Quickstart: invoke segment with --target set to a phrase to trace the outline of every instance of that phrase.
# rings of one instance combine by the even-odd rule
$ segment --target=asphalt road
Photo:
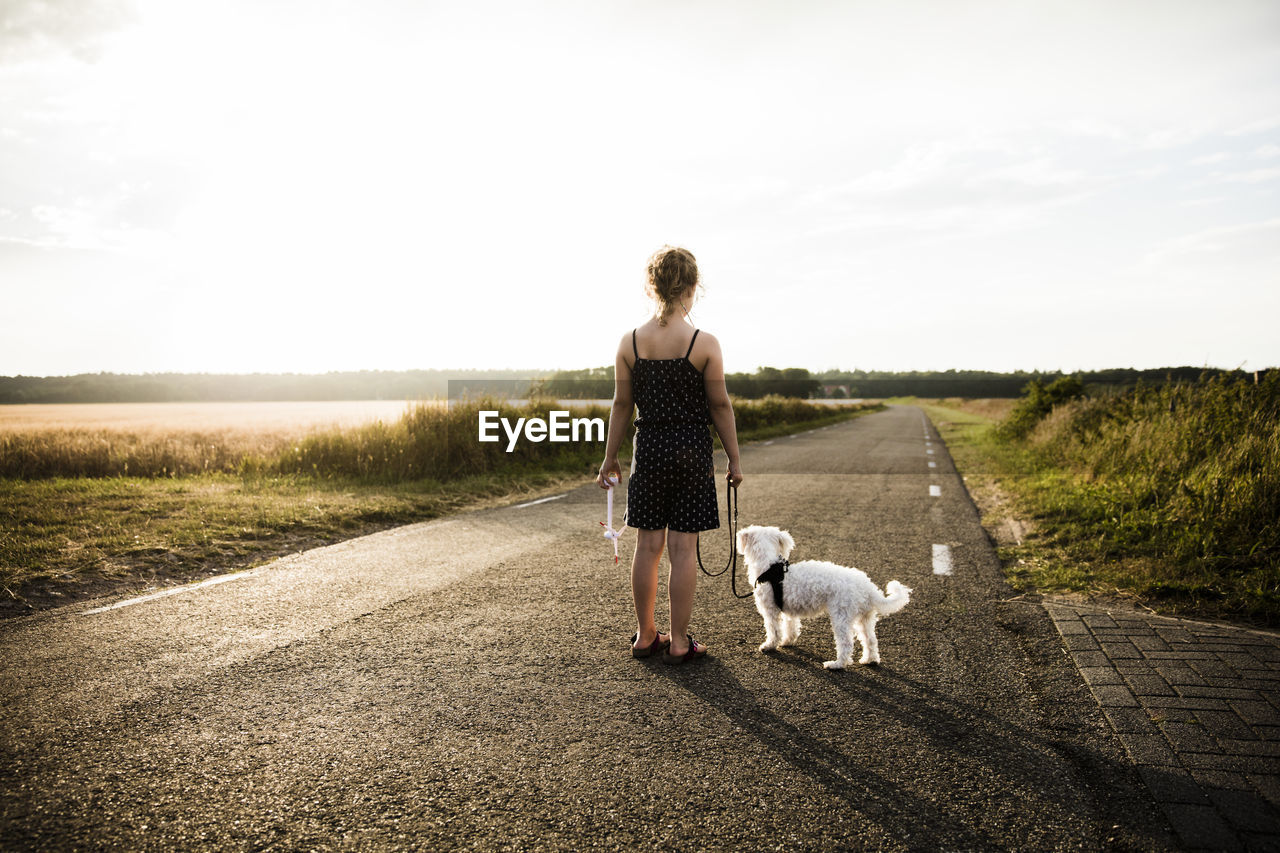
[[[727,578],[701,579],[693,633],[712,648],[709,659],[681,667],[631,659],[626,641],[633,630],[626,559],[616,567],[600,531],[605,499],[593,483],[544,504],[487,510],[405,527],[291,557],[227,582],[92,613],[114,601],[84,603],[0,624],[0,845],[7,849],[300,849],[667,849],[671,850],[946,849],[1162,849],[1175,843],[1041,607],[1014,600],[947,452],[918,409],[899,408],[744,450],[740,521],[788,527],[798,544],[793,558],[833,559],[915,588],[910,606],[879,624],[883,666],[827,672],[833,642],[826,619],[810,620],[797,648],[761,655],[762,626],[752,604],[731,598]],[[723,529],[703,536],[708,565],[724,563],[728,538]],[[949,546],[953,574],[934,574],[934,545]]]

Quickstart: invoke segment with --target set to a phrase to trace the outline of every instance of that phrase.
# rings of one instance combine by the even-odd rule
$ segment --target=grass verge
[[[34,481],[0,480],[3,530],[0,534],[0,613],[11,615],[113,591],[184,582],[227,571],[247,568],[284,555],[403,524],[429,520],[454,511],[548,493],[583,480],[580,472],[551,471],[518,475],[481,475],[444,483],[428,480],[393,484],[297,476],[247,477],[218,474],[173,478],[63,478]]]
[[[310,444],[300,443],[311,473],[281,472],[279,465],[237,463],[240,473],[215,472],[166,477],[114,476],[96,477],[0,478],[0,616],[12,616],[102,594],[192,581],[214,574],[252,567],[283,555],[454,512],[546,496],[591,480],[598,465],[601,448],[595,446],[479,473],[455,474],[445,479],[389,476],[386,467],[402,466],[405,455],[372,443],[371,436],[398,450],[413,438],[408,430],[394,445],[385,435],[399,436],[402,424],[390,424],[310,437]],[[800,408],[773,401],[767,411],[752,403],[738,403],[743,412],[740,439],[745,442],[811,429],[865,414],[880,407],[832,410],[814,406]],[[368,472],[366,476],[312,466],[315,458],[355,459],[350,467]],[[298,457],[292,444],[280,454],[287,463]],[[334,447],[356,446],[343,458]]]
[[[1035,442],[1001,440],[994,429],[1011,411],[1014,401],[914,400],[934,421],[980,510],[984,526],[993,539],[1011,585],[1024,592],[1038,592],[1106,603],[1120,601],[1166,614],[1224,619],[1271,627],[1280,626],[1280,581],[1275,568],[1262,561],[1249,570],[1224,568],[1219,560],[1178,554],[1177,541],[1150,526],[1140,531],[1141,515],[1115,501],[1116,482],[1056,457]]]

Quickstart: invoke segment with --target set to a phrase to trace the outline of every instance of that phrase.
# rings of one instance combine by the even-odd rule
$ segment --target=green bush
[[[1280,606],[1280,372],[1271,371],[1258,382],[1221,376],[1201,383],[1137,388],[1115,396],[1077,400],[1056,406],[1018,441],[1009,439],[1022,429],[999,429],[1005,443],[1019,446],[1065,476],[1039,500],[1049,526],[1074,531],[1078,557],[1095,560],[1148,558],[1170,568],[1165,578],[1137,591],[1153,597],[1252,600],[1254,609]]]
[[[1008,439],[1019,439],[1024,437],[1057,406],[1084,396],[1084,386],[1078,378],[1073,376],[1062,376],[1046,386],[1038,380],[1034,379],[1024,387],[1024,395],[1007,418],[997,427],[997,436]]]

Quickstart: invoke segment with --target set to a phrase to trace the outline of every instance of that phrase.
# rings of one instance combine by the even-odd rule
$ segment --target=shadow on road
[[[912,838],[926,828],[964,846],[999,847],[997,840],[964,824],[932,803],[909,792],[868,767],[850,763],[844,754],[827,740],[813,735],[763,706],[737,679],[727,665],[711,657],[695,669],[657,669],[680,687],[724,713],[744,735],[755,738],[774,755],[846,803],[851,810],[882,826],[891,834],[903,838]]]
[[[1085,843],[1145,848],[1166,846],[1171,840],[1159,826],[1134,826],[1130,804],[1137,798],[1152,816],[1155,808],[1142,791],[1133,769],[1067,739],[1046,738],[885,666],[829,673],[821,667],[821,658],[798,648],[768,655],[771,663],[822,683],[822,689],[841,691],[851,706],[838,722],[797,724],[761,703],[765,696],[742,685],[728,663],[712,658],[684,668],[654,667],[659,674],[728,717],[746,737],[753,738],[777,758],[847,805],[854,812],[913,847],[936,842],[964,848],[1003,847],[1029,838],[1024,829],[993,831],[986,803],[1021,813],[1028,826],[1039,825],[1043,816],[1035,814],[1037,804],[1050,801],[1070,812],[1072,801],[1087,801],[1096,822],[1072,827]],[[955,788],[938,788],[936,797],[924,794],[942,779],[965,779]]]

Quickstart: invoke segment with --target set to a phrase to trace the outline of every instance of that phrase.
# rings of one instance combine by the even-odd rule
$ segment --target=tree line
[[[127,374],[101,373],[54,377],[0,376],[0,404],[60,403],[288,401],[461,398],[485,395],[516,399],[537,396],[585,399],[609,399],[615,390],[613,366],[560,371],[470,370],[356,371],[319,374]],[[904,372],[829,370],[815,373],[803,368],[764,368],[725,375],[729,393],[752,400],[772,395],[801,398],[850,397],[877,399],[902,396],[988,398],[1017,398],[1031,382],[1047,385],[1064,376],[1074,377],[1091,390],[1122,389],[1142,384],[1193,383],[1220,375],[1245,375],[1237,371],[1190,367],[1176,367],[1145,370],[1126,368],[1069,373],[1061,372],[918,371]]]
[[[764,366],[751,373],[726,373],[726,383],[730,393],[741,398],[756,399],[772,395],[803,398],[853,398],[878,399],[911,396],[929,398],[1018,398],[1032,382],[1047,385],[1063,377],[1070,377],[1095,390],[1130,388],[1139,384],[1158,385],[1173,382],[1197,382],[1212,377],[1239,372],[1191,367],[1182,367],[1141,370],[1125,368],[1069,373],[1058,371],[1019,371],[1008,373],[963,370],[898,372],[829,370],[815,373],[803,368],[777,368]],[[613,395],[613,366],[569,371],[559,371],[534,384],[540,391],[561,398],[606,399]]]
[[[726,373],[726,384],[730,393],[738,397],[757,399],[772,395],[805,399],[823,396],[821,382],[806,369],[761,367],[754,373]],[[559,398],[586,399],[609,399],[614,394],[614,368],[610,366],[557,372],[536,382],[534,387],[538,393]]]
[[[1183,366],[1151,369],[1116,368],[1092,371],[1017,371],[1008,373],[957,370],[897,372],[827,370],[817,376],[828,394],[836,388],[846,388],[848,396],[877,399],[905,396],[929,398],[1018,398],[1033,382],[1048,386],[1063,377],[1072,377],[1092,391],[1122,390],[1140,385],[1162,385],[1170,383],[1195,383],[1223,375],[1245,376],[1239,371],[1229,371],[1213,368]]]
[[[131,374],[102,373],[52,377],[0,376],[0,404],[41,403],[212,402],[371,400],[410,400],[470,396],[495,393],[518,398],[527,396],[530,384],[539,374],[516,370],[415,370],[407,371],[359,371],[316,374],[190,374],[175,373]]]

